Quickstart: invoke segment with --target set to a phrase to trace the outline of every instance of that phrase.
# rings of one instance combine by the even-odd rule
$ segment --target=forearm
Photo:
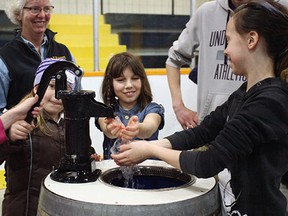
[[[1,144],[6,141],[8,140],[8,139],[6,135],[5,129],[2,123],[1,118],[0,120],[0,144]]]
[[[9,73],[7,67],[3,61],[1,57],[0,59],[0,113],[1,111],[0,115],[4,110],[7,104],[7,95],[9,90],[10,80],[11,82],[9,75],[8,75]]]
[[[9,110],[1,115],[1,117],[0,117],[5,130],[6,130],[17,120],[19,116],[17,112],[12,108],[13,109]]]
[[[164,161],[169,164],[177,168],[181,168],[180,167],[179,159],[180,151],[171,150],[171,145],[168,139],[161,139],[163,140],[145,141],[137,141],[126,144],[119,147],[120,149],[120,153],[118,154],[113,154],[111,155],[114,160],[118,165],[123,166],[128,166],[143,162],[145,160],[151,158],[157,158]]]
[[[192,128],[177,132],[165,138],[170,141],[171,147],[172,148],[176,150],[189,150],[198,148],[206,144],[206,143],[210,140],[206,139],[206,134],[201,134],[200,136],[199,131],[197,134],[198,127],[194,128]]]
[[[141,139],[147,139],[151,137],[158,129],[160,124],[161,124],[161,117],[159,114],[153,113],[155,114],[150,114],[145,118],[144,122],[138,124],[138,127],[139,131],[137,137]]]
[[[181,88],[180,83],[181,85],[180,78],[180,70],[171,66],[167,65],[166,66],[166,70],[167,74],[168,82],[169,87],[172,100],[173,109],[178,106],[183,104],[183,102]]]
[[[153,129],[145,126],[145,124],[139,123],[139,132],[137,136],[139,139],[145,139],[151,137],[151,136],[153,133]]]
[[[179,158],[181,151],[173,150],[171,149],[171,145],[169,141],[167,139],[164,139],[156,145],[152,142],[147,145],[151,145],[149,146],[149,150],[151,158],[157,158],[165,162],[178,169],[180,169],[180,165]],[[170,148],[167,148],[168,147]]]

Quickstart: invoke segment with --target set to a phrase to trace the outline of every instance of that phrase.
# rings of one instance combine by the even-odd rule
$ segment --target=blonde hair
[[[56,132],[48,126],[44,117],[46,115],[50,116],[49,115],[45,110],[44,107],[40,112],[36,120],[35,118],[33,122],[35,126],[35,128],[39,128],[40,131],[44,134],[48,136],[52,136],[53,132]],[[34,89],[32,89],[31,92],[26,95],[20,102],[21,103],[27,99],[28,98],[33,97],[35,96]],[[60,113],[59,114],[60,116]]]

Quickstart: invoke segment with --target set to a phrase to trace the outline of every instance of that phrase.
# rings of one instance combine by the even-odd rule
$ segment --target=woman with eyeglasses
[[[74,61],[72,54],[66,46],[55,41],[54,39],[55,33],[47,28],[53,11],[52,0],[6,0],[6,7],[5,11],[8,17],[12,22],[20,27],[17,31],[14,39],[9,42],[0,49],[0,114],[5,108],[9,109],[18,103],[33,87],[33,83],[35,72],[41,61],[47,58],[64,58],[70,61]]]
[[[234,73],[238,75],[244,75],[248,80],[229,97],[227,101],[204,119],[197,127],[178,132],[161,140],[153,141],[137,141],[120,146],[120,153],[110,155],[117,164],[127,166],[137,164],[149,158],[158,158],[183,171],[201,178],[205,178],[214,176],[226,167],[231,171],[231,185],[235,200],[231,205],[231,211],[226,215],[272,216],[270,215],[284,216],[286,209],[286,199],[279,189],[281,178],[288,170],[288,52],[288,9],[277,2],[268,1],[254,1],[243,5],[237,8],[228,23],[226,31],[227,47],[224,52]],[[189,151],[207,144],[207,149],[203,151]]]

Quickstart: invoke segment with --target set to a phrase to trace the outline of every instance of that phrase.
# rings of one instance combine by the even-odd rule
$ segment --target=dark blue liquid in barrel
[[[184,185],[186,182],[183,181],[178,179],[161,176],[140,175],[134,175],[132,180],[133,181],[129,182],[128,187],[124,185],[125,180],[122,176],[122,178],[116,178],[111,180],[110,184],[114,185],[115,186],[128,188],[139,189],[160,189],[178,187]]]

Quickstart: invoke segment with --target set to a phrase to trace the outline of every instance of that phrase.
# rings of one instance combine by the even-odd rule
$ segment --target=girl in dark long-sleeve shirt
[[[231,173],[231,186],[236,200],[231,210],[230,215],[285,215],[286,207],[286,199],[279,189],[281,177],[288,171],[288,88],[287,84],[288,76],[288,10],[275,1],[256,1],[238,7],[227,25],[226,35],[228,44],[225,53],[228,57],[230,65],[235,75],[243,75],[247,78],[247,82],[231,95],[227,101],[204,119],[199,126],[177,133],[162,140],[142,143],[134,142],[120,147],[120,154],[111,155],[118,165],[132,165],[152,157],[158,158],[165,161],[175,167],[201,178],[212,177],[225,168],[229,169]],[[187,151],[204,145],[208,145],[206,151]]]

